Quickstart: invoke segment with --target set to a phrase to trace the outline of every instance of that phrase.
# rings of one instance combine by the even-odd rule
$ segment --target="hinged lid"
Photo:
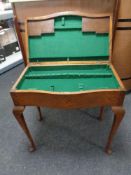
[[[96,60],[94,61],[101,60],[109,60],[111,47],[110,49],[111,42],[111,32],[109,32],[110,24],[110,16],[88,16],[84,14],[75,12],[62,12],[64,13],[59,13],[44,17],[39,17],[31,18],[27,20],[26,31],[28,53],[27,57],[29,58],[29,62],[33,62],[56,61],[62,61],[69,60],[67,61]]]

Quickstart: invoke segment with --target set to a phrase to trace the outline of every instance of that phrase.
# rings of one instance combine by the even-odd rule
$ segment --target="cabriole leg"
[[[36,150],[36,147],[30,132],[28,128],[23,115],[24,107],[22,106],[15,106],[13,110],[13,113],[16,119],[23,130],[28,138],[31,144],[31,146],[29,150],[30,151],[32,152]]]
[[[37,106],[38,111],[39,115],[38,120],[40,121],[44,120],[43,119],[40,107]]]
[[[99,115],[98,120],[102,121],[103,119],[104,107],[100,107],[100,111]]]
[[[105,148],[105,151],[107,154],[111,154],[112,153],[111,146],[113,138],[122,120],[124,116],[125,112],[124,108],[122,107],[112,107],[112,109],[114,113],[114,119],[111,130],[109,135],[107,144]]]

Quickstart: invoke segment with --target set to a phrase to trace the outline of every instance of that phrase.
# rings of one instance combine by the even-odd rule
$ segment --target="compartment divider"
[[[25,78],[28,79],[37,79],[35,78],[41,79],[56,78],[54,79],[59,78],[105,78],[112,77],[112,73],[54,73],[50,74],[39,74],[25,75]]]

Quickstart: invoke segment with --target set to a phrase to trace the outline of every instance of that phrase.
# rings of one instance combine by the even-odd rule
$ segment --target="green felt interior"
[[[64,17],[59,17],[55,18],[55,32],[51,34],[43,34],[40,36],[29,36],[28,40],[29,48],[29,59],[31,62],[40,61],[55,61],[60,60],[58,61],[67,60],[108,60],[109,56],[109,34],[97,34],[94,32],[82,32],[82,18],[77,16],[66,16]]]
[[[112,71],[108,65],[68,65],[66,66],[44,66],[30,67],[26,72],[22,79],[19,83],[16,88],[20,90],[41,90],[59,92],[73,92],[89,90],[106,89],[116,89],[120,87],[118,82],[114,76]]]

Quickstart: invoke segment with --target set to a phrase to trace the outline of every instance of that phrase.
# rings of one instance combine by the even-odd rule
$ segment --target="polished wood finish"
[[[51,14],[42,16],[32,17],[28,17],[27,20],[30,21],[34,21],[45,20],[55,18],[61,16],[65,15],[64,16],[72,15],[73,17],[73,15],[78,16],[84,17],[95,18],[108,18],[112,15],[108,14],[100,14],[102,13],[98,14],[91,14],[87,12],[85,13],[86,12],[76,11],[65,11],[61,12],[53,13]]]
[[[20,32],[20,30],[17,17],[15,7],[15,5],[13,5],[14,17],[14,21],[15,27],[19,42],[21,50],[22,56],[23,56],[24,64],[27,65],[27,63],[26,60],[27,62],[26,54],[24,46],[24,44],[22,36]]]
[[[113,57],[116,59],[113,59],[113,64],[121,77],[122,78],[124,78],[131,77],[131,38],[130,40],[131,34],[131,30],[118,30],[115,37],[115,40],[114,45],[117,47],[114,47],[113,53]]]
[[[18,2],[14,3],[15,5],[17,16],[19,17],[19,21],[23,21],[28,17],[43,16],[48,15],[54,13],[66,11],[81,11],[85,13],[88,12],[91,14],[112,14],[112,13],[114,9],[115,0],[94,0],[93,1],[87,0],[66,0],[58,1],[60,0],[44,0],[46,1],[28,2]]]
[[[102,115],[104,106],[112,106],[116,116],[115,122],[113,122],[112,129],[105,149],[107,153],[110,153],[111,147],[112,139],[119,125],[124,113],[122,107],[124,99],[125,94],[125,90],[123,84],[113,66],[111,62],[112,62],[112,32],[113,28],[112,25],[113,25],[111,16],[109,16],[110,20],[110,26],[109,31],[110,35],[110,60],[108,61],[73,61],[69,61],[61,62],[63,61],[56,62],[30,63],[28,59],[27,58],[27,65],[20,77],[17,81],[13,87],[11,91],[11,95],[14,102],[15,107],[14,108],[14,115],[29,139],[32,146],[33,150],[35,150],[35,145],[33,140],[30,134],[26,124],[22,113],[24,109],[23,105],[24,106],[38,106],[38,110],[41,120],[41,114],[39,106],[54,108],[63,108],[67,109],[78,108],[83,108],[99,106],[102,107],[100,113],[100,117],[98,118],[102,119]],[[105,89],[75,92],[54,92],[39,90],[17,90],[17,88],[16,88],[18,84],[29,67],[41,65],[42,66],[46,66],[51,65],[49,66],[64,65],[79,65],[83,64],[88,65],[105,64],[110,66],[114,74],[120,85],[120,88],[116,89]],[[48,15],[41,17],[28,18],[26,23],[25,24],[26,28],[25,29],[27,57],[28,58],[28,38],[29,34],[28,27],[28,22],[32,21],[47,20],[57,16],[66,15],[76,15],[84,17],[93,17],[90,15],[85,13],[68,11],[69,12],[64,12],[52,14],[53,15]],[[107,18],[107,15],[99,14],[95,14],[94,13],[93,18]]]
[[[28,22],[28,31],[30,36],[36,36],[46,33],[54,33],[54,20],[52,19],[48,20],[42,21],[37,21],[33,22],[33,21]]]
[[[118,17],[118,14],[120,5],[120,1],[119,0],[115,0],[115,2],[113,12],[113,47],[114,49],[114,45],[115,35],[116,29]]]
[[[128,21],[120,22],[121,21],[117,22],[117,28],[119,31],[120,27],[122,31],[123,28],[123,30],[127,28],[131,28],[131,20],[130,22],[127,20]]]
[[[23,130],[28,138],[30,142],[31,146],[29,147],[29,151],[31,151],[31,152],[35,151],[36,147],[30,132],[25,121],[24,116],[23,117],[24,106],[14,106],[13,113],[16,119]]]
[[[125,112],[124,108],[121,106],[116,106],[118,107],[114,106],[112,107],[112,111],[113,111],[115,115],[114,114],[114,119],[113,123],[109,136],[107,144],[105,149],[106,153],[111,154],[112,152],[111,146],[112,142],[112,140],[121,122],[124,116]]]
[[[120,2],[119,14],[118,15],[119,19],[131,19],[131,7],[130,9],[131,5],[131,0],[119,0]]]
[[[40,121],[44,120],[43,119],[40,107],[37,107],[39,115],[39,116],[38,120]]]
[[[109,33],[109,19],[107,18],[94,19],[90,18],[83,18],[82,21],[82,31],[85,32],[90,31],[98,33]]]
[[[11,95],[15,104],[15,105],[19,106],[23,105],[28,106],[37,106],[39,103],[39,106],[42,106],[54,108],[83,108],[99,106],[99,105],[104,106],[114,106],[115,104],[120,105],[122,105],[124,98],[124,92],[121,91],[123,90],[117,90],[113,89],[115,90],[102,90],[88,91],[72,93],[61,93],[35,90],[13,90],[11,91]]]
[[[125,84],[126,90],[129,90],[127,91],[131,92],[131,77],[128,78],[124,80],[123,79],[124,86]]]
[[[121,78],[122,79],[127,91],[130,90],[131,90],[131,54],[130,50],[131,40],[131,12],[130,8],[131,4],[131,0],[119,0],[119,3],[118,18],[116,26],[116,29],[114,42],[113,57],[113,63],[115,67]]]
[[[104,116],[103,115],[104,111],[104,107],[100,107],[100,113],[98,119],[98,120],[102,121]]]

